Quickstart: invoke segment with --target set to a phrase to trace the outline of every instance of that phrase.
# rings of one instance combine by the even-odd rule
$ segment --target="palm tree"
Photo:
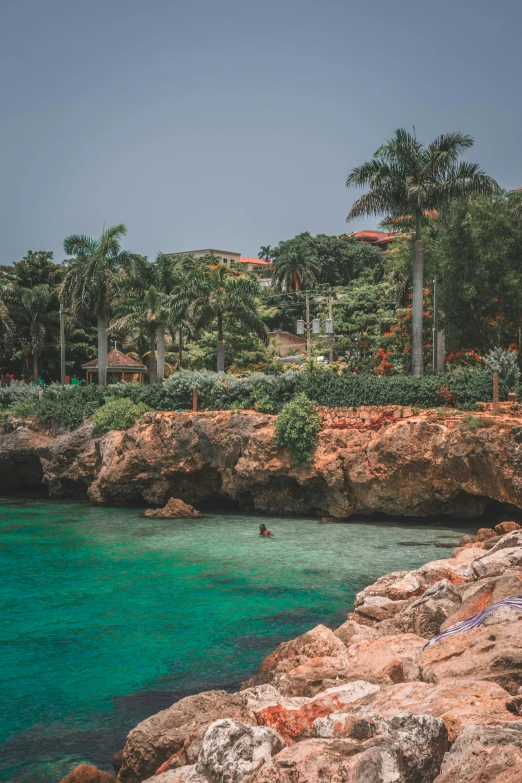
[[[93,313],[97,321],[98,353],[98,383],[105,386],[107,380],[107,334],[108,322],[115,297],[121,285],[123,271],[135,256],[127,251],[121,251],[120,238],[126,235],[126,225],[120,224],[105,229],[99,239],[93,239],[84,235],[72,235],[64,240],[64,250],[67,255],[75,257],[68,262],[68,267],[61,289],[61,297],[75,317]]]
[[[261,246],[260,250],[258,254],[258,258],[262,260],[270,261],[270,257],[272,249],[270,245],[266,245],[268,246]]]
[[[304,247],[294,246],[284,250],[275,258],[272,270],[272,276],[276,285],[280,288],[285,288],[289,290],[299,291],[306,287],[313,286],[317,281],[319,273],[319,268],[315,259],[311,253]]]
[[[261,292],[257,281],[245,276],[234,276],[225,264],[221,264],[216,268],[196,269],[187,275],[185,286],[172,299],[172,311],[174,318],[182,319],[188,315],[195,331],[204,328],[217,328],[217,346],[216,351],[218,372],[224,372],[224,324],[226,316],[232,316],[247,329],[256,334],[267,344],[268,340],[268,330],[258,314],[256,296]]]
[[[475,164],[458,160],[462,153],[473,145],[473,137],[459,133],[442,134],[426,147],[405,129],[399,129],[377,151],[372,159],[353,169],[347,177],[346,186],[369,186],[370,190],[353,204],[347,219],[384,214],[390,219],[407,215],[412,216],[415,222],[415,244],[413,264],[413,344],[412,363],[414,375],[423,375],[422,333],[423,317],[423,259],[422,228],[426,211],[439,210],[452,201],[471,196],[498,192],[498,184]]]
[[[146,290],[132,289],[129,296],[119,299],[114,305],[115,317],[111,323],[108,331],[134,330],[143,331],[149,347],[149,382],[154,383],[158,381],[156,344],[158,331],[162,327],[164,335],[164,325],[168,317],[168,299],[167,295],[159,291],[154,285],[150,285]],[[162,373],[164,373],[164,352],[163,359]]]
[[[39,357],[43,350],[48,332],[50,317],[49,307],[53,298],[53,292],[47,284],[40,284],[30,288],[22,288],[20,292],[18,309],[20,318],[27,324],[29,336],[29,349],[32,355],[33,377],[34,382],[38,384],[39,374]]]

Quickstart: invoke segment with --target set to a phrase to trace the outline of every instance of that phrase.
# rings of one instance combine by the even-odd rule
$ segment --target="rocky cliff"
[[[322,409],[322,426],[312,462],[295,466],[289,454],[276,448],[274,437],[275,417],[254,412],[148,413],[126,432],[115,431],[96,439],[88,422],[75,432],[54,436],[27,422],[11,422],[10,431],[0,435],[0,491],[46,488],[52,497],[86,498],[96,503],[111,504],[137,502],[163,506],[172,496],[194,505],[225,500],[268,513],[313,514],[342,518],[357,514],[385,513],[390,515],[421,516],[440,514],[469,517],[481,515],[489,500],[522,510],[522,416],[507,412],[496,419],[479,414],[479,428],[475,431],[463,429],[461,416],[433,411],[417,413],[407,408]]]
[[[120,783],[363,783],[519,783],[522,779],[522,608],[503,605],[492,609],[480,627],[455,633],[426,646],[428,639],[481,610],[522,592],[522,532],[515,523],[502,523],[486,541],[476,541],[456,550],[450,558],[430,563],[412,572],[397,572],[384,576],[357,595],[354,611],[335,632],[321,625],[281,645],[264,660],[257,674],[237,693],[210,691],[183,699],[144,721],[129,733],[124,749],[114,757]],[[81,783],[94,783],[95,768],[86,768],[90,776]]]

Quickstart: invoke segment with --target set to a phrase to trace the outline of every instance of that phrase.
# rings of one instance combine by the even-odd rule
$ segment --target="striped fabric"
[[[470,630],[479,626],[488,616],[499,608],[505,606],[516,608],[522,611],[522,595],[507,598],[495,603],[478,613],[470,617],[466,620],[450,628],[432,639],[424,645],[423,650],[427,647],[432,645],[441,639],[459,632]]]

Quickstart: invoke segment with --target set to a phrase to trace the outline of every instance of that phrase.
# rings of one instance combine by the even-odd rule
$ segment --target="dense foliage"
[[[126,430],[135,424],[137,420],[151,409],[142,402],[135,404],[128,398],[117,398],[108,401],[94,412],[92,419],[93,426],[97,434],[102,435],[112,430]]]
[[[289,449],[295,462],[300,463],[312,460],[316,441],[316,436],[320,428],[320,418],[315,409],[315,403],[308,398],[303,392],[297,394],[292,400],[284,405],[276,420],[276,443],[278,447]]]

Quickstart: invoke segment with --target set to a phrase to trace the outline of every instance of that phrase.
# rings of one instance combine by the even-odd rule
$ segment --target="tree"
[[[50,310],[52,302],[52,292],[48,285],[38,284],[31,288],[25,288],[21,290],[19,298],[19,313],[21,317],[27,324],[29,333],[29,347],[32,357],[33,379],[36,384],[39,379],[39,358],[44,348],[53,317],[56,323],[56,310],[53,314]]]
[[[423,371],[422,344],[423,257],[422,228],[426,213],[433,210],[439,210],[455,200],[486,193],[497,193],[498,184],[475,164],[458,160],[460,156],[473,145],[473,137],[459,133],[442,134],[426,147],[405,129],[399,129],[375,153],[373,159],[352,170],[347,177],[346,186],[369,186],[370,190],[353,204],[346,220],[364,216],[385,214],[390,218],[399,218],[410,214],[415,220],[415,244],[413,266],[413,347],[412,367],[414,375],[421,375]]]
[[[272,249],[270,245],[266,245],[268,246],[261,246],[260,250],[258,254],[258,258],[262,260],[270,261],[271,259],[271,253]]]
[[[319,276],[319,265],[311,247],[301,238],[297,238],[297,241],[288,241],[280,244],[274,256],[274,264],[272,270],[272,277],[276,286],[290,290],[298,291],[316,284]]]
[[[75,257],[67,262],[68,268],[61,289],[61,295],[65,304],[70,307],[73,315],[80,316],[90,312],[94,312],[97,322],[98,362],[98,382],[102,385],[107,384],[107,334],[108,322],[114,301],[122,280],[122,273],[135,256],[127,251],[121,251],[120,238],[126,235],[126,228],[122,223],[105,229],[99,239],[93,239],[84,235],[72,235],[64,240],[64,249],[66,254]]]
[[[236,276],[223,263],[207,269],[197,268],[187,275],[185,287],[174,295],[171,307],[174,318],[183,318],[188,314],[194,330],[217,328],[216,362],[218,371],[224,371],[224,328],[226,316],[232,316],[245,328],[257,335],[266,345],[268,341],[268,332],[258,313],[258,304],[256,298],[260,292],[258,281],[246,276]]]

